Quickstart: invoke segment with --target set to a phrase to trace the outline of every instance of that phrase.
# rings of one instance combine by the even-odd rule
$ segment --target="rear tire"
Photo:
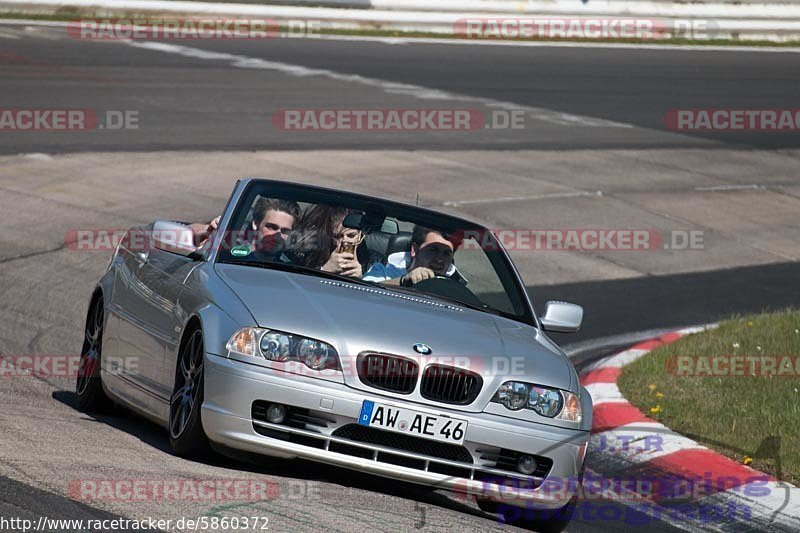
[[[176,367],[175,383],[170,401],[168,427],[171,446],[176,455],[186,457],[198,457],[207,455],[211,450],[208,439],[202,426],[201,409],[204,393],[204,347],[202,330],[198,327],[190,331],[181,349]]]
[[[113,406],[113,402],[108,398],[103,390],[100,372],[104,323],[104,307],[102,294],[94,298],[87,313],[84,341],[79,362],[78,374],[76,382],[76,402],[79,409],[86,412],[96,412],[107,411]]]

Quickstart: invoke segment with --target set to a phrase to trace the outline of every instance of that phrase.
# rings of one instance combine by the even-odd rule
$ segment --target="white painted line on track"
[[[51,155],[43,153],[33,152],[35,153],[30,153],[18,154],[23,158],[36,161],[49,161],[53,159]]]
[[[646,349],[631,348],[609,357],[600,359],[600,360],[587,366],[583,371],[586,372],[602,368],[620,368],[638,359],[651,351]]]
[[[727,191],[750,190],[766,190],[766,186],[755,184],[750,184],[748,185],[723,185],[715,186],[699,187],[695,187],[694,190],[700,192],[712,192]]]
[[[597,197],[603,195],[602,191],[581,191],[524,196],[514,196],[491,198],[486,198],[470,200],[449,201],[443,202],[443,206],[454,207],[478,204],[508,202],[528,200],[553,199],[563,198],[584,197]]]
[[[632,345],[645,340],[657,337],[675,330],[675,328],[660,328],[619,334],[562,345],[562,348],[570,358],[577,357],[585,353],[599,350],[615,346]]]
[[[454,45],[503,46],[538,48],[589,48],[612,49],[655,50],[697,51],[714,51],[792,53],[800,53],[800,47],[795,47],[724,45],[696,45],[621,43],[574,41],[575,42],[491,40],[459,39],[453,38],[431,38],[360,36],[336,35],[321,35],[322,39],[346,41],[375,41],[391,45],[424,44]]]
[[[800,531],[800,489],[788,483],[779,481],[771,481],[764,484],[759,484],[758,495],[748,495],[742,490],[731,489],[725,492],[725,496],[736,500],[743,501],[751,511],[754,518],[768,518],[770,522],[782,525],[789,530]]]
[[[606,403],[629,403],[621,393],[616,383],[603,383],[599,382],[586,385],[583,386],[589,393],[595,406]]]
[[[281,72],[288,75],[299,77],[319,76],[339,81],[378,88],[389,94],[395,94],[427,100],[442,100],[471,103],[494,108],[525,111],[532,119],[560,125],[578,125],[586,127],[632,128],[632,125],[597,118],[571,114],[487,98],[467,96],[427,87],[372,78],[354,74],[342,73],[327,69],[322,69],[246,56],[213,51],[197,48],[161,42],[143,41],[125,41],[129,45],[136,48],[179,55],[195,59],[228,61],[234,67],[248,69],[260,69]]]

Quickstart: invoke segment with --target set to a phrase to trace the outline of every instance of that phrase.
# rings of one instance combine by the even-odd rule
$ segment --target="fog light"
[[[280,424],[284,422],[285,418],[286,418],[287,410],[285,406],[281,404],[270,404],[267,409],[266,416],[269,422],[276,424]]]
[[[518,461],[517,467],[518,471],[526,475],[531,475],[536,471],[537,465],[536,461],[533,456],[527,455],[522,455]]]

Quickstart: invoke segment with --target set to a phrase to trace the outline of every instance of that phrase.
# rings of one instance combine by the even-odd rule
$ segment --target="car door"
[[[183,318],[177,316],[177,303],[186,277],[193,267],[200,263],[187,257],[163,250],[155,249],[150,252],[148,259],[141,269],[140,281],[148,296],[142,302],[154,353],[160,353],[159,357],[150,359],[144,375],[148,388],[164,399],[168,399],[172,391],[174,377],[165,374],[171,366],[166,364],[166,355],[175,353],[178,344]]]
[[[122,270],[124,274],[121,289],[116,296],[114,302],[119,311],[120,323],[117,328],[117,351],[126,361],[123,377],[137,388],[129,399],[149,411],[161,411],[171,392],[172,376],[166,376],[165,357],[167,353],[173,353],[179,340],[181,318],[176,316],[176,305],[184,280],[193,267],[200,263],[182,255],[151,247],[147,249],[121,251]]]

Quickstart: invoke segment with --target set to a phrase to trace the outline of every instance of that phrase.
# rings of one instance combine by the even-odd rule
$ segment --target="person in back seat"
[[[387,258],[386,263],[375,263],[362,278],[364,280],[406,286],[411,286],[421,281],[439,276],[450,277],[457,273],[453,261],[453,256],[455,244],[450,236],[437,230],[417,225],[413,230],[411,238],[411,250],[406,252],[398,252],[390,254]]]

